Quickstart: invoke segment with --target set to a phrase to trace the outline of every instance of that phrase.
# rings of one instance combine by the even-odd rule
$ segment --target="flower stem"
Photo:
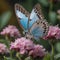
[[[9,48],[10,45],[8,44],[10,43],[7,35],[5,37],[6,41],[5,42],[8,48]]]
[[[50,0],[50,6],[49,11],[52,11],[53,5],[53,0]]]
[[[52,49],[51,56],[51,60],[54,60],[54,46],[55,45],[51,44]]]
[[[20,60],[21,60],[20,54],[18,53],[17,52],[16,57]]]

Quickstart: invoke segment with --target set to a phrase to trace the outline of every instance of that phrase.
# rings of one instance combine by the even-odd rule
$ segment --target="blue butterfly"
[[[28,36],[33,36],[34,39],[38,39],[46,35],[46,34],[48,30],[48,23],[47,23],[45,19],[44,21],[44,18],[42,14],[40,5],[38,4],[36,4],[31,13],[31,14],[24,9],[21,5],[17,4],[15,4],[15,12],[18,19],[18,21],[20,25],[24,31],[25,32],[27,32],[27,36],[30,35]]]

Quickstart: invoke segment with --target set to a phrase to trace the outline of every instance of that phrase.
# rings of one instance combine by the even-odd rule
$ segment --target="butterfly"
[[[48,24],[46,20],[45,20],[43,15],[41,11],[41,7],[40,4],[36,4],[34,8],[32,9],[31,13],[30,13],[19,4],[15,4],[15,11],[17,18],[19,24],[24,31],[26,34],[27,32],[26,36],[30,38],[38,39],[46,35],[48,31]]]

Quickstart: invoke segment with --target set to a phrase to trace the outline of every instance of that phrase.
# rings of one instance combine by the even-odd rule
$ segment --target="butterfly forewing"
[[[43,13],[42,15],[42,10],[40,4],[36,4],[34,8],[35,13],[37,13],[37,15],[39,18],[39,19],[43,20],[44,18]]]
[[[44,19],[41,9],[40,4],[36,4],[32,11],[30,15],[29,28],[31,28],[33,24],[34,23],[38,20],[43,20]]]
[[[29,12],[26,11],[21,5],[17,4],[15,4],[15,11],[18,21],[18,22],[23,29],[24,30],[28,30],[28,22]]]

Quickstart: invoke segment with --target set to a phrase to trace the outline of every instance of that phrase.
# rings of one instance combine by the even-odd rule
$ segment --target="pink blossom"
[[[55,38],[56,39],[60,39],[60,28],[57,26],[51,26],[50,25],[49,30],[46,36],[42,38],[46,39],[50,39]]]
[[[7,25],[9,26],[4,29],[3,30],[0,34],[3,35],[10,35],[12,37],[20,37],[21,36],[18,30],[15,26],[11,25]]]
[[[3,54],[8,52],[8,50],[5,44],[0,43],[0,53]]]
[[[32,49],[29,53],[29,55],[32,55],[34,57],[39,57],[37,56],[42,57],[46,54],[45,50],[46,49],[42,47],[44,46],[37,44],[39,45],[35,45],[33,51]]]
[[[13,49],[18,50],[19,49],[20,54],[23,54],[29,52],[27,51],[33,49],[34,43],[33,45],[33,41],[30,40],[23,37],[16,39],[15,42],[11,43],[11,45],[10,49]]]
[[[55,34],[56,39],[60,39],[60,28],[57,32],[56,36]]]
[[[44,50],[43,46],[39,45],[35,45],[32,40],[24,38],[25,37],[23,37],[16,39],[15,42],[12,42],[11,45],[10,49],[12,50],[13,49],[16,51],[20,52],[20,54],[26,54],[34,56],[32,57],[37,57],[37,56],[41,57],[45,55],[45,48]]]

